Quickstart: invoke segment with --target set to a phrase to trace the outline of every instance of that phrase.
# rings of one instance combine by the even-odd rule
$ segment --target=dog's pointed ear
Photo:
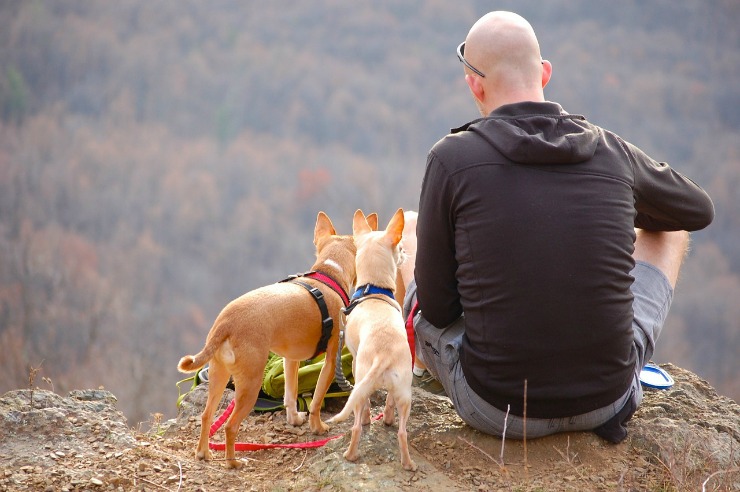
[[[392,218],[388,225],[386,229],[386,237],[388,237],[393,247],[395,247],[401,240],[405,221],[404,220],[404,213],[402,208],[399,208]]]
[[[353,235],[355,236],[363,234],[371,231],[372,230],[363,212],[358,209],[355,213],[353,219]]]
[[[319,240],[324,237],[330,235],[336,235],[336,231],[331,221],[327,215],[321,210],[318,214],[316,223],[315,227],[314,238],[314,245],[318,246]]]
[[[373,231],[377,231],[378,229],[378,214],[374,212],[370,214],[366,217],[366,219],[368,224],[372,230]]]

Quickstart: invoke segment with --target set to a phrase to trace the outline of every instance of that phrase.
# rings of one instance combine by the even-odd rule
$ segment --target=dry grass
[[[656,490],[674,490],[679,492],[690,491],[724,491],[737,490],[740,486],[740,469],[737,465],[738,461],[736,450],[730,449],[729,455],[726,459],[719,456],[720,451],[707,449],[700,434],[689,431],[684,434],[673,436],[662,434],[653,437],[654,444],[657,449],[649,452],[652,458],[662,472],[655,482]]]

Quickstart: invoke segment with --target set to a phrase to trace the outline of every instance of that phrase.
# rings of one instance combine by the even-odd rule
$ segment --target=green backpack
[[[283,357],[270,352],[264,371],[262,386],[259,396],[254,408],[257,412],[274,411],[284,408],[283,401],[285,382],[283,367]],[[319,375],[324,364],[325,354],[321,354],[310,360],[301,362],[298,373],[298,381],[297,398],[299,411],[308,411]],[[207,382],[207,366],[192,376],[177,382],[178,392],[177,406],[179,407],[184,397],[202,382]],[[342,352],[342,371],[349,382],[354,382],[351,375],[352,367],[352,355],[345,346]],[[336,382],[332,382],[325,398],[349,396],[349,392],[342,390]],[[181,390],[181,383],[192,382],[189,390],[183,394]],[[228,387],[233,388],[233,384],[230,380]]]

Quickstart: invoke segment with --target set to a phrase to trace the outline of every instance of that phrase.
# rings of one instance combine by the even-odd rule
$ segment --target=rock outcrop
[[[448,399],[415,389],[411,419],[408,428],[412,454],[420,468],[415,474],[400,468],[395,426],[387,427],[377,420],[365,429],[360,446],[361,458],[352,464],[341,457],[348,444],[351,421],[330,430],[337,438],[315,450],[273,449],[242,454],[247,465],[240,471],[226,470],[221,462],[222,452],[215,452],[216,461],[206,462],[194,460],[193,451],[199,430],[199,417],[208,387],[200,386],[186,396],[177,419],[167,422],[150,421],[145,431],[129,428],[124,416],[116,408],[116,397],[105,390],[74,391],[65,397],[43,390],[14,390],[0,397],[0,491],[145,490],[350,490],[712,490],[740,490],[740,404],[717,394],[709,384],[694,374],[669,364],[663,366],[676,380],[672,389],[646,391],[644,402],[629,425],[629,438],[618,446],[607,443],[591,433],[567,433],[526,442],[497,439],[470,429],[458,418]],[[284,411],[250,416],[243,424],[239,439],[254,442],[288,443],[319,439],[303,428],[286,425]],[[326,418],[336,412],[343,402],[327,402]],[[382,398],[374,402],[374,413],[382,412]],[[227,392],[224,403],[232,396]]]

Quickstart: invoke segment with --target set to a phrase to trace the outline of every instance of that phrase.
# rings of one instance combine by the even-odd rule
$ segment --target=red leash
[[[405,322],[405,326],[410,350],[412,358],[412,367],[415,359],[415,334],[413,322],[415,315],[419,309],[419,304],[417,300],[411,309],[408,317]]]
[[[322,447],[332,440],[342,437],[344,434],[332,436],[321,440],[301,443],[273,444],[243,443],[239,442],[235,443],[235,451],[252,451],[275,448],[298,448],[302,449]],[[216,433],[231,414],[235,404],[235,400],[232,401],[224,412],[212,425],[209,432],[209,437],[211,437]],[[217,443],[209,442],[209,448],[213,450],[225,451],[225,443]],[[372,420],[376,420],[382,418],[382,413]]]

